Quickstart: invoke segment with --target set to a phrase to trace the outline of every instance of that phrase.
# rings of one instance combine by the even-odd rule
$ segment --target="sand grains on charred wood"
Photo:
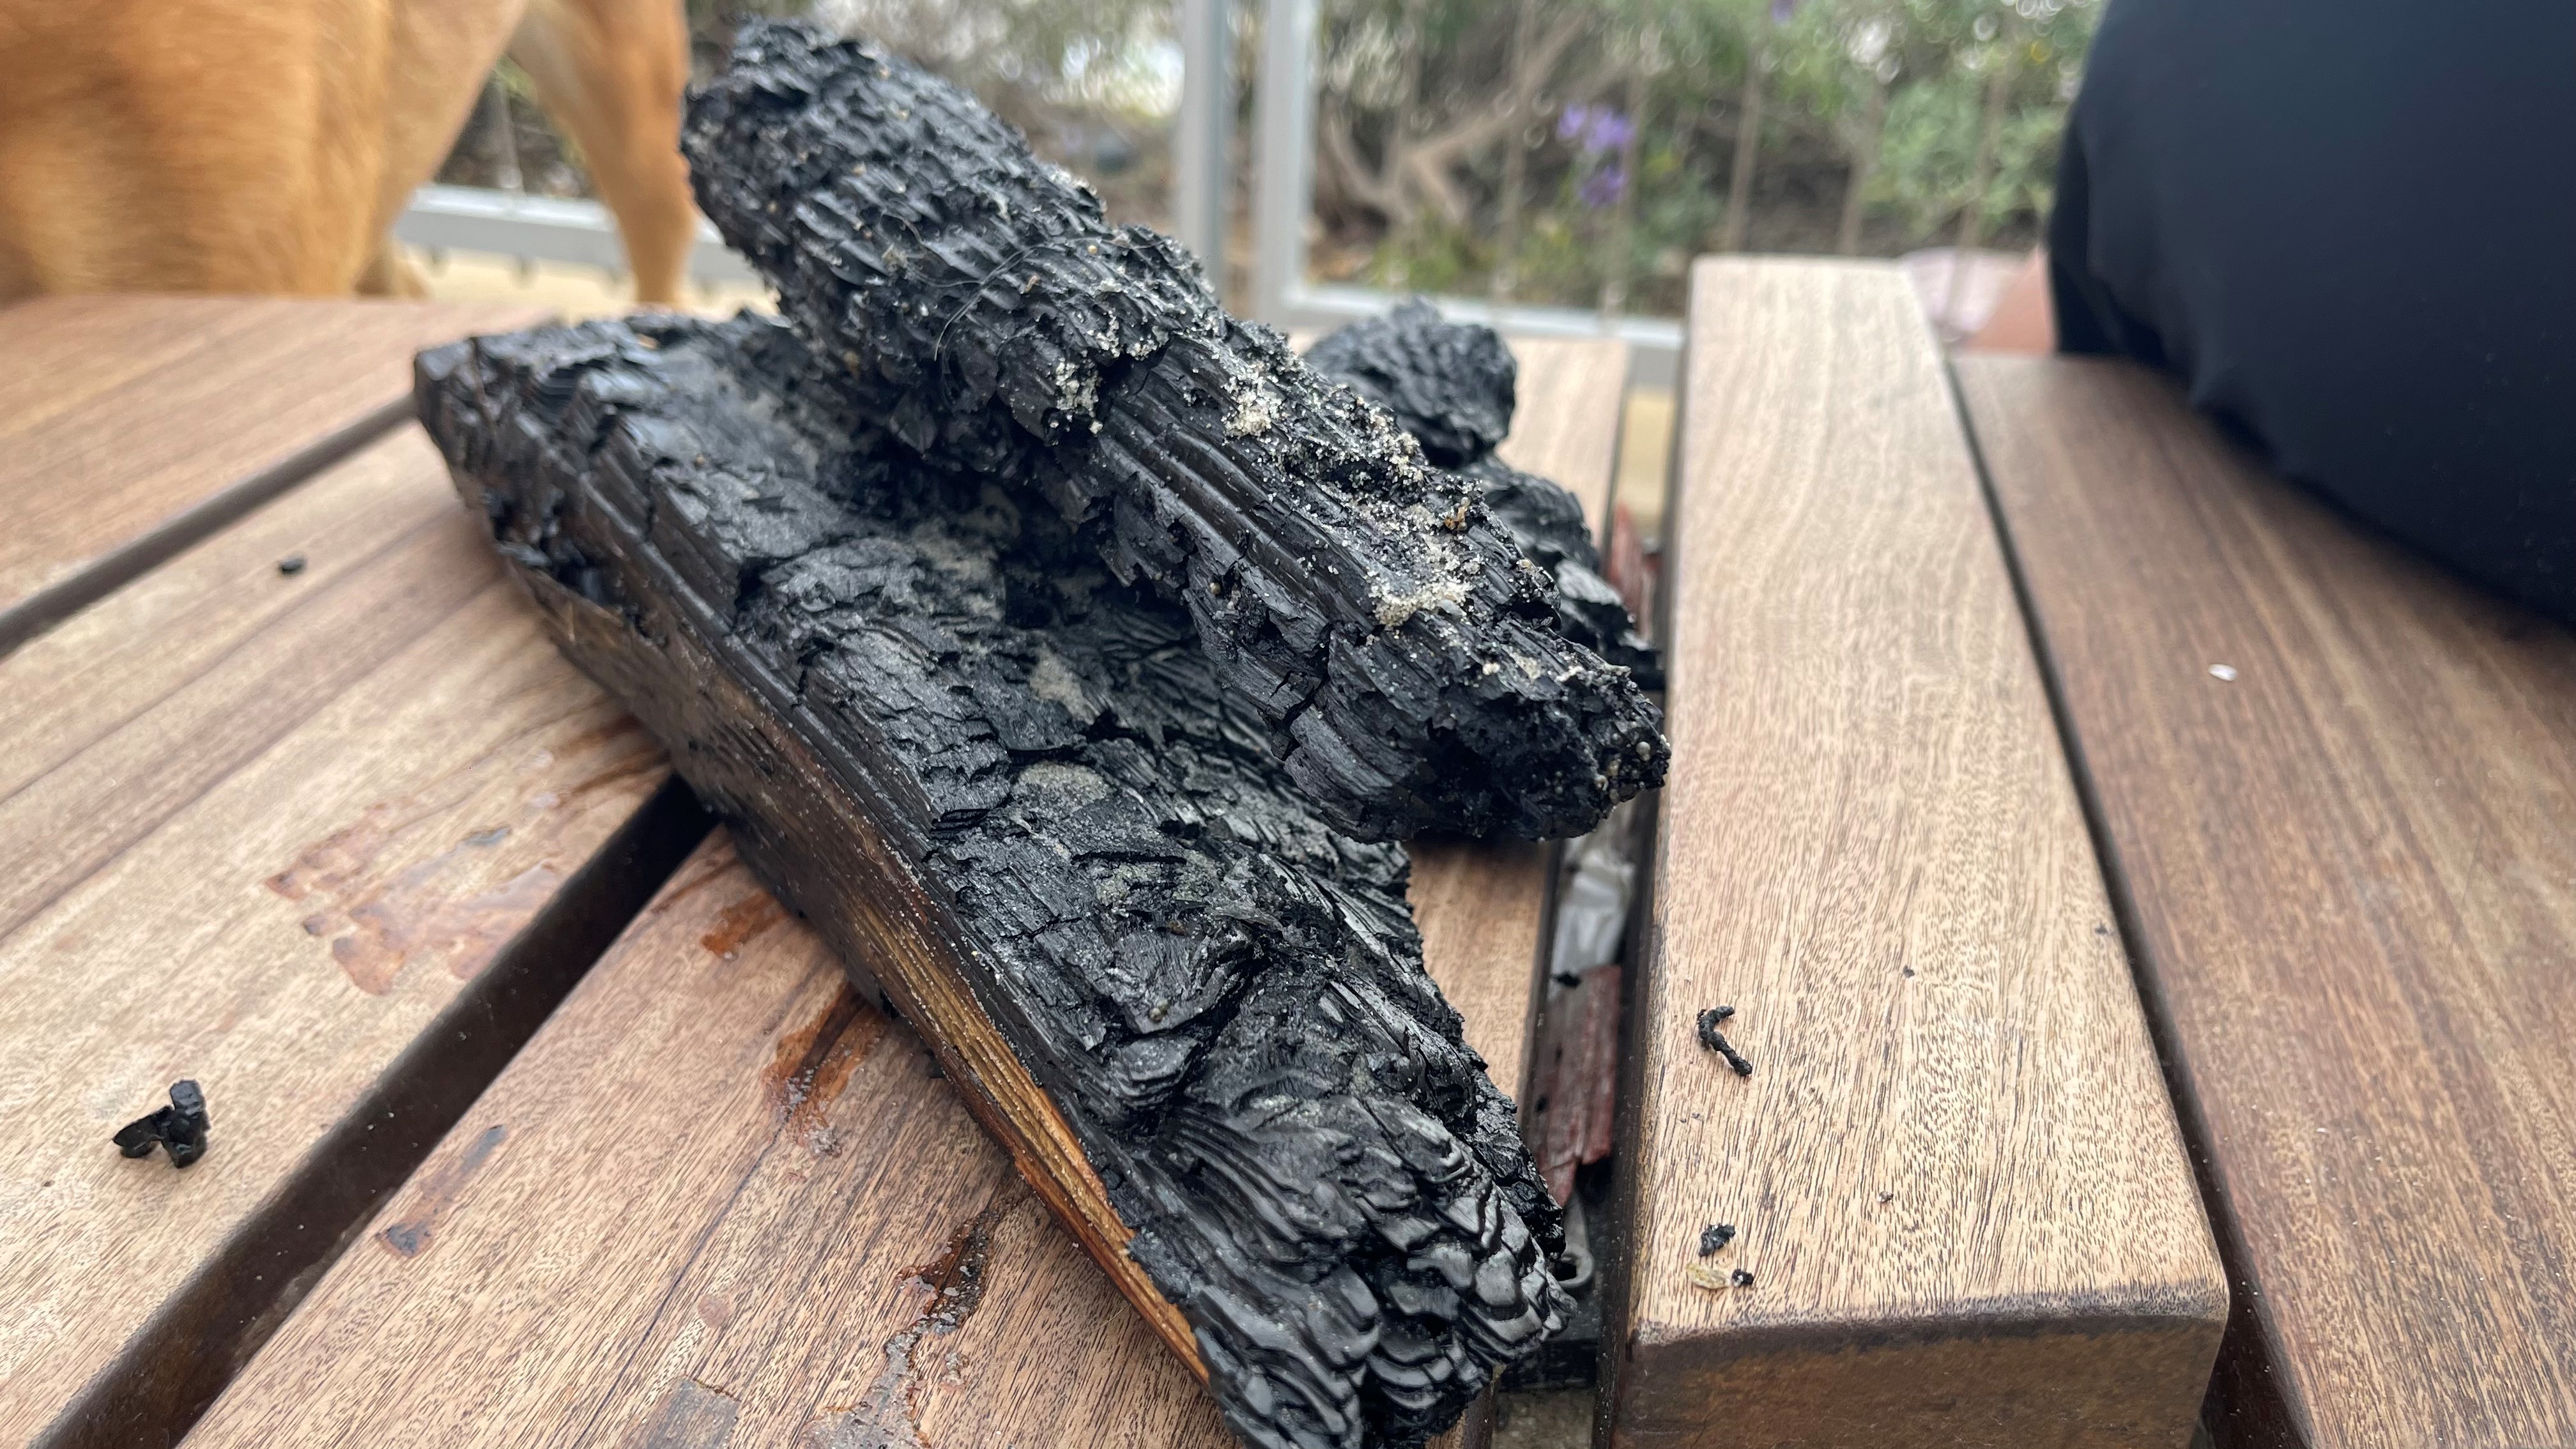
[[[1096,198],[963,92],[893,56],[793,24],[756,23],[744,29],[728,70],[692,95],[683,141],[702,208],[779,288],[784,309],[867,424],[861,444],[1007,484],[1016,493],[1053,502],[1126,582],[1148,580],[1185,606],[1220,685],[1248,703],[1296,781],[1336,827],[1367,840],[1440,833],[1553,837],[1585,832],[1613,805],[1660,781],[1668,753],[1657,712],[1625,670],[1565,637],[1551,579],[1495,524],[1472,481],[1433,467],[1385,410],[1316,376],[1271,331],[1226,317],[1186,252],[1150,230],[1108,226]]]
[[[420,410],[458,482],[572,657],[631,706],[706,800],[733,824],[746,860],[932,1038],[958,1087],[1007,1144],[1027,1124],[996,1120],[998,1089],[924,1001],[943,982],[971,996],[976,1020],[1041,1089],[1111,1204],[1134,1264],[1183,1316],[1228,1424],[1264,1449],[1419,1445],[1558,1324],[1564,1301],[1546,1269],[1559,1221],[1517,1132],[1516,1118],[1423,969],[1400,850],[1339,833],[1287,778],[1258,715],[1217,683],[1189,613],[1158,591],[1118,581],[1053,509],[1024,507],[1009,490],[849,446],[855,415],[788,328],[748,316],[726,324],[646,318],[491,338],[423,355]]]
[[[1527,558],[1553,578],[1558,626],[1565,637],[1629,672],[1639,689],[1661,690],[1664,680],[1660,655],[1640,634],[1624,601],[1601,573],[1601,559],[1578,499],[1554,481],[1514,469],[1495,456],[1516,406],[1517,365],[1499,334],[1483,326],[1446,322],[1426,299],[1412,298],[1385,315],[1349,324],[1317,342],[1305,356],[1310,367],[1384,405],[1439,466],[1458,472],[1478,485],[1486,509]]]

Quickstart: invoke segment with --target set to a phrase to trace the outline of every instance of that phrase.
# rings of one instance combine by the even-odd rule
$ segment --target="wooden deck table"
[[[2235,1298],[2210,1426],[2224,1449],[2512,1449],[2576,1445],[2576,634],[2471,590],[2262,473],[2186,410],[2174,385],[2125,363],[1963,358],[1957,375],[2105,849],[2115,899],[2213,1202]]]
[[[836,964],[750,880],[632,723],[558,656],[466,517],[404,403],[413,348],[533,319],[492,309],[129,298],[1,310],[0,429],[45,440],[0,462],[0,504],[43,525],[0,540],[0,730],[0,1261],[0,1442],[46,1445],[939,1445],[1225,1445],[1207,1396],[1020,1185],[902,1028],[844,989]],[[1536,997],[1550,855],[1540,847],[1423,848],[1412,888],[1430,963],[1501,1083],[1520,1086]],[[1510,456],[1606,503],[1625,365],[1616,343],[1530,345]],[[183,1076],[205,1085],[214,1147],[195,1168],[120,1159],[106,1138]]]
[[[2071,1449],[2113,1445],[2179,1449],[2188,1440],[2223,1322],[2226,1290],[2025,626],[1934,341],[1907,282],[1891,263],[1708,260],[1695,269],[1663,587],[1673,765],[1663,795],[1646,956],[1633,994],[1603,1367],[1610,1444],[1698,1449]],[[1741,1078],[1699,1040],[1698,1013],[1732,1005],[1724,1032],[1755,1066]],[[1704,1252],[1703,1233],[1722,1223],[1733,1241]]]
[[[2204,1415],[2224,1449],[2576,1446],[2576,640],[2416,565],[2250,470],[2149,377],[2103,363],[1941,360],[1892,268],[1730,259],[1697,270],[1665,588],[1674,745],[1630,1010],[1616,1221],[1595,1225],[1608,1290],[1601,1428],[1610,1446],[2172,1446]],[[0,310],[0,961],[0,1442],[45,1445],[1033,1446],[1225,1444],[1205,1394],[1011,1176],[902,1028],[844,990],[836,964],[752,882],[630,721],[549,647],[403,410],[412,349],[526,314],[384,305],[128,298]],[[1506,1086],[1523,1076],[1544,914],[1545,850],[1419,850],[1414,895],[1432,966]],[[1611,345],[1528,344],[1521,421],[1507,453],[1603,501],[1624,366]],[[194,1169],[119,1159],[105,1138],[184,1076],[206,1085],[215,1149]],[[1698,1041],[1696,1013],[1721,1004],[1756,1073],[1739,1078]]]
[[[1666,579],[1673,748],[1632,1047],[1602,1424],[1611,1446],[2182,1445],[2199,1417],[2222,1449],[2503,1449],[2576,1445],[2576,636],[2445,578],[2250,465],[2154,375],[2120,363],[1937,356],[1902,280],[1879,264],[1721,260],[1695,271]],[[1721,1003],[1757,1074],[1739,1080],[1696,1041],[1693,1013]],[[1697,1233],[1720,1220],[1737,1236],[1703,1259]]]

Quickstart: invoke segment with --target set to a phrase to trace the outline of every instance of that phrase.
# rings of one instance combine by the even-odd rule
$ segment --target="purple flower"
[[[1632,134],[1632,124],[1622,113],[1608,106],[1572,105],[1562,111],[1557,129],[1558,139],[1565,141],[1578,141],[1585,154],[1596,156],[1616,151],[1625,146]]]
[[[1770,17],[1774,24],[1784,24],[1791,20],[1799,4],[1799,0],[1771,0]]]
[[[1623,168],[1614,162],[1598,169],[1583,182],[1578,192],[1578,199],[1589,209],[1604,210],[1616,205],[1624,193],[1626,180]]]

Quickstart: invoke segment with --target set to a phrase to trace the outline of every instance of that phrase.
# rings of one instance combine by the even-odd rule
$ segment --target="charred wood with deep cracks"
[[[1440,467],[1459,471],[1481,486],[1484,507],[1529,559],[1553,578],[1558,626],[1565,637],[1629,672],[1640,689],[1663,688],[1661,657],[1639,632],[1623,600],[1601,574],[1601,558],[1578,499],[1551,480],[1514,469],[1494,456],[1516,406],[1517,365],[1501,338],[1488,327],[1444,322],[1430,303],[1416,297],[1383,316],[1351,324],[1322,339],[1305,355],[1309,366],[1383,404]]]
[[[741,34],[729,70],[693,95],[682,141],[702,209],[770,279],[862,425],[858,444],[1051,501],[1126,582],[1149,581],[1184,604],[1217,685],[1241,700],[1328,822],[1367,840],[1440,833],[1567,836],[1588,830],[1617,802],[1661,781],[1668,753],[1657,713],[1627,673],[1563,635],[1550,579],[1488,515],[1470,481],[1432,467],[1385,411],[1317,377],[1272,331],[1225,316],[1187,252],[1150,230],[1107,225],[1097,199],[961,90],[888,54],[791,24],[751,24]]]
[[[1234,1430],[1258,1446],[1412,1446],[1451,1422],[1504,1363],[1530,1353],[1563,1312],[1546,1266],[1561,1229],[1502,1096],[1424,971],[1401,850],[1338,833],[1284,773],[1262,721],[1193,641],[1192,614],[1152,589],[1120,582],[1054,509],[1024,507],[1010,491],[848,445],[857,417],[785,326],[747,317],[723,324],[655,318],[489,338],[423,355],[419,406],[459,485],[575,660],[638,713],[772,889],[833,941],[866,996],[881,992],[930,1039],[949,1077],[1059,1215],[1180,1350],[1195,1353]]]

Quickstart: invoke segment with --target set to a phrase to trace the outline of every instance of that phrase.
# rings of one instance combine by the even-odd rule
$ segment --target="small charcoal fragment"
[[[1738,1287],[1749,1287],[1755,1282],[1755,1276],[1751,1271],[1738,1267],[1731,1272],[1730,1279],[1733,1284]]]
[[[1753,1065],[1727,1039],[1719,1029],[1719,1025],[1736,1013],[1732,1006],[1718,1006],[1701,1011],[1697,1018],[1698,1039],[1704,1047],[1720,1055],[1738,1076],[1747,1077],[1753,1074]]]
[[[175,1167],[186,1168],[200,1159],[206,1151],[209,1116],[201,1089],[196,1081],[182,1078],[169,1089],[171,1103],[125,1125],[112,1139],[125,1158],[147,1157],[156,1145],[164,1147]]]
[[[1727,1247],[1736,1235],[1736,1229],[1733,1224],[1719,1223],[1710,1223],[1703,1228],[1699,1241],[1699,1256],[1704,1257],[1711,1256]]]
[[[1489,328],[1446,324],[1430,301],[1416,296],[1397,306],[1390,314],[1353,323],[1324,338],[1308,351],[1305,361],[1321,373],[1346,382],[1393,415],[1397,423],[1420,442],[1430,463],[1453,470],[1491,454],[1506,436],[1515,407],[1517,363],[1499,335]]]
[[[306,557],[300,554],[293,554],[279,560],[276,567],[278,573],[285,576],[293,576],[301,573],[307,566]]]
[[[681,142],[702,211],[778,288],[783,315],[812,343],[819,374],[847,401],[856,451],[1003,488],[1011,506],[1051,505],[1124,583],[1146,583],[1186,608],[1219,687],[1248,708],[1294,782],[1341,832],[1374,842],[1431,833],[1555,838],[1589,831],[1612,806],[1662,782],[1669,754],[1658,711],[1630,673],[1567,634],[1552,581],[1493,518],[1475,481],[1435,468],[1386,411],[1315,374],[1270,330],[1225,316],[1195,261],[1167,237],[1107,223],[1099,199],[960,89],[887,52],[793,24],[756,22],[742,29],[728,70],[692,94]]]

